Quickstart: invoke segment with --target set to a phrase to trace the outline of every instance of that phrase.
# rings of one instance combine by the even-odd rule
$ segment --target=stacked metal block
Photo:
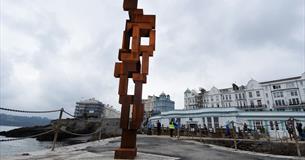
[[[123,33],[123,38],[122,47],[119,51],[118,59],[122,62],[115,63],[114,77],[119,78],[119,102],[122,106],[121,113],[120,127],[122,128],[122,133],[121,146],[115,152],[115,159],[132,159],[137,155],[136,138],[137,130],[140,126],[143,120],[144,106],[142,103],[142,91],[143,83],[146,83],[149,65],[149,57],[153,56],[153,52],[155,49],[155,15],[144,15],[143,10],[137,8],[138,0],[124,0],[123,9],[129,13],[129,18],[126,22],[125,30]],[[133,80],[134,84],[134,95],[128,95],[128,84],[129,80]],[[149,44],[141,44],[141,39],[149,37]]]

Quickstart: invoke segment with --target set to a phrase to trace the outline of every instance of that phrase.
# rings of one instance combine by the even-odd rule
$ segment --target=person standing
[[[304,135],[302,127],[302,123],[297,123],[297,127],[296,127],[299,134],[299,136],[301,139],[302,141],[304,139]]]
[[[152,125],[151,121],[148,121],[147,126],[148,130],[147,135],[152,135]]]
[[[157,135],[161,135],[161,124],[159,120],[157,122]]]
[[[231,124],[227,124],[226,126],[226,130],[225,135],[227,137],[231,137],[230,129],[229,125]]]
[[[244,133],[248,131],[248,127],[246,123],[244,123],[243,128]]]
[[[172,118],[169,124],[170,136],[171,137],[173,137],[173,134],[175,127],[173,119]]]
[[[176,131],[176,135],[179,140],[180,136],[180,122],[177,118],[176,121],[175,125],[176,123],[175,127]]]
[[[294,133],[294,119],[293,118],[289,118],[286,122],[286,126],[289,134],[290,139],[292,142],[292,138]]]

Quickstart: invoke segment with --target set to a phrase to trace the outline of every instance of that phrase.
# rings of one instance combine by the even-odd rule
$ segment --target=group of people
[[[295,120],[293,118],[289,118],[286,123],[286,127],[289,134],[290,140],[292,140],[292,138],[295,134],[294,131],[295,133],[295,129],[294,129],[295,127],[297,132],[298,132],[300,140],[303,140],[301,141],[305,140],[305,127],[303,130],[303,126],[302,123],[296,123],[296,128],[295,126],[295,122],[294,124]]]
[[[174,121],[174,119],[171,119],[171,122],[170,120],[169,125],[170,137],[173,137],[174,131],[176,131],[177,135],[176,135],[179,139],[179,132],[180,126],[180,122],[176,121],[178,120]],[[149,121],[147,124],[147,128],[148,130],[147,134],[150,135],[152,134],[152,129],[154,128],[153,124]],[[156,125],[157,131],[157,135],[161,135],[161,132],[162,126],[159,120],[157,122],[157,127]]]
[[[302,123],[296,123],[296,127],[295,125],[295,121],[293,118],[289,118],[285,124],[290,138],[292,141],[295,135],[296,135],[295,131],[297,131],[299,136],[300,141],[301,140],[305,140],[305,127],[304,129]],[[173,137],[175,132],[178,138],[180,137],[179,132],[180,134],[180,128],[184,129],[183,124],[181,128],[180,123],[180,121],[173,119],[171,119],[168,126],[169,132],[170,137]],[[251,132],[251,129],[249,129],[247,124],[245,122],[242,127],[244,131],[240,131],[240,128],[238,127],[237,126],[238,130],[237,134],[242,133],[246,134],[247,133]],[[231,132],[231,128],[230,124],[225,125],[225,135],[226,137],[230,137],[232,133]],[[163,124],[162,126],[159,120],[156,122],[157,135],[161,135]],[[154,128],[153,124],[149,121],[147,125],[148,130],[147,134],[151,135],[152,133],[152,129]],[[203,130],[201,131],[205,133],[204,131],[208,132],[208,130],[205,124],[204,124],[203,128],[199,127],[199,128]],[[260,129],[259,127],[259,133],[265,133],[265,129],[262,125]],[[195,132],[197,131],[195,127],[194,133]]]

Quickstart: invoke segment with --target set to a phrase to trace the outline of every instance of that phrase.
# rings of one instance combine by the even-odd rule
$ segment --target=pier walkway
[[[305,158],[301,158],[284,156],[279,156],[264,154],[257,153],[245,151],[235,151],[234,149],[205,144],[198,142],[190,140],[177,140],[177,138],[170,138],[167,136],[152,136],[138,135],[138,154],[137,159],[162,160],[232,160],[240,160],[244,159],[251,160],[272,160],[295,159],[305,159]],[[13,160],[36,160],[40,159],[45,160],[98,160],[113,159],[114,151],[115,148],[119,147],[120,137],[116,137],[98,141],[86,143],[63,147],[58,148],[54,151],[46,150],[36,152],[32,152],[27,155],[18,155],[10,157],[1,157],[1,158]]]

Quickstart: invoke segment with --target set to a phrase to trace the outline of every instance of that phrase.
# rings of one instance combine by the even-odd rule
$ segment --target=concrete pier
[[[259,160],[271,160],[294,159],[305,159],[305,157],[282,156],[276,155],[264,154],[246,151],[235,150],[230,148],[223,147],[205,144],[191,140],[178,140],[175,138],[170,138],[167,136],[152,136],[138,135],[137,145],[139,150],[138,157],[137,155],[136,159],[160,160],[177,160],[181,159],[208,160],[229,160],[236,159]],[[46,160],[90,160],[113,159],[114,151],[120,144],[120,137],[116,137],[98,141],[80,144],[57,148],[53,152],[49,150],[44,150],[36,152],[32,152],[25,156],[19,155],[8,157],[1,157],[1,159],[16,160],[35,160],[39,159]]]

